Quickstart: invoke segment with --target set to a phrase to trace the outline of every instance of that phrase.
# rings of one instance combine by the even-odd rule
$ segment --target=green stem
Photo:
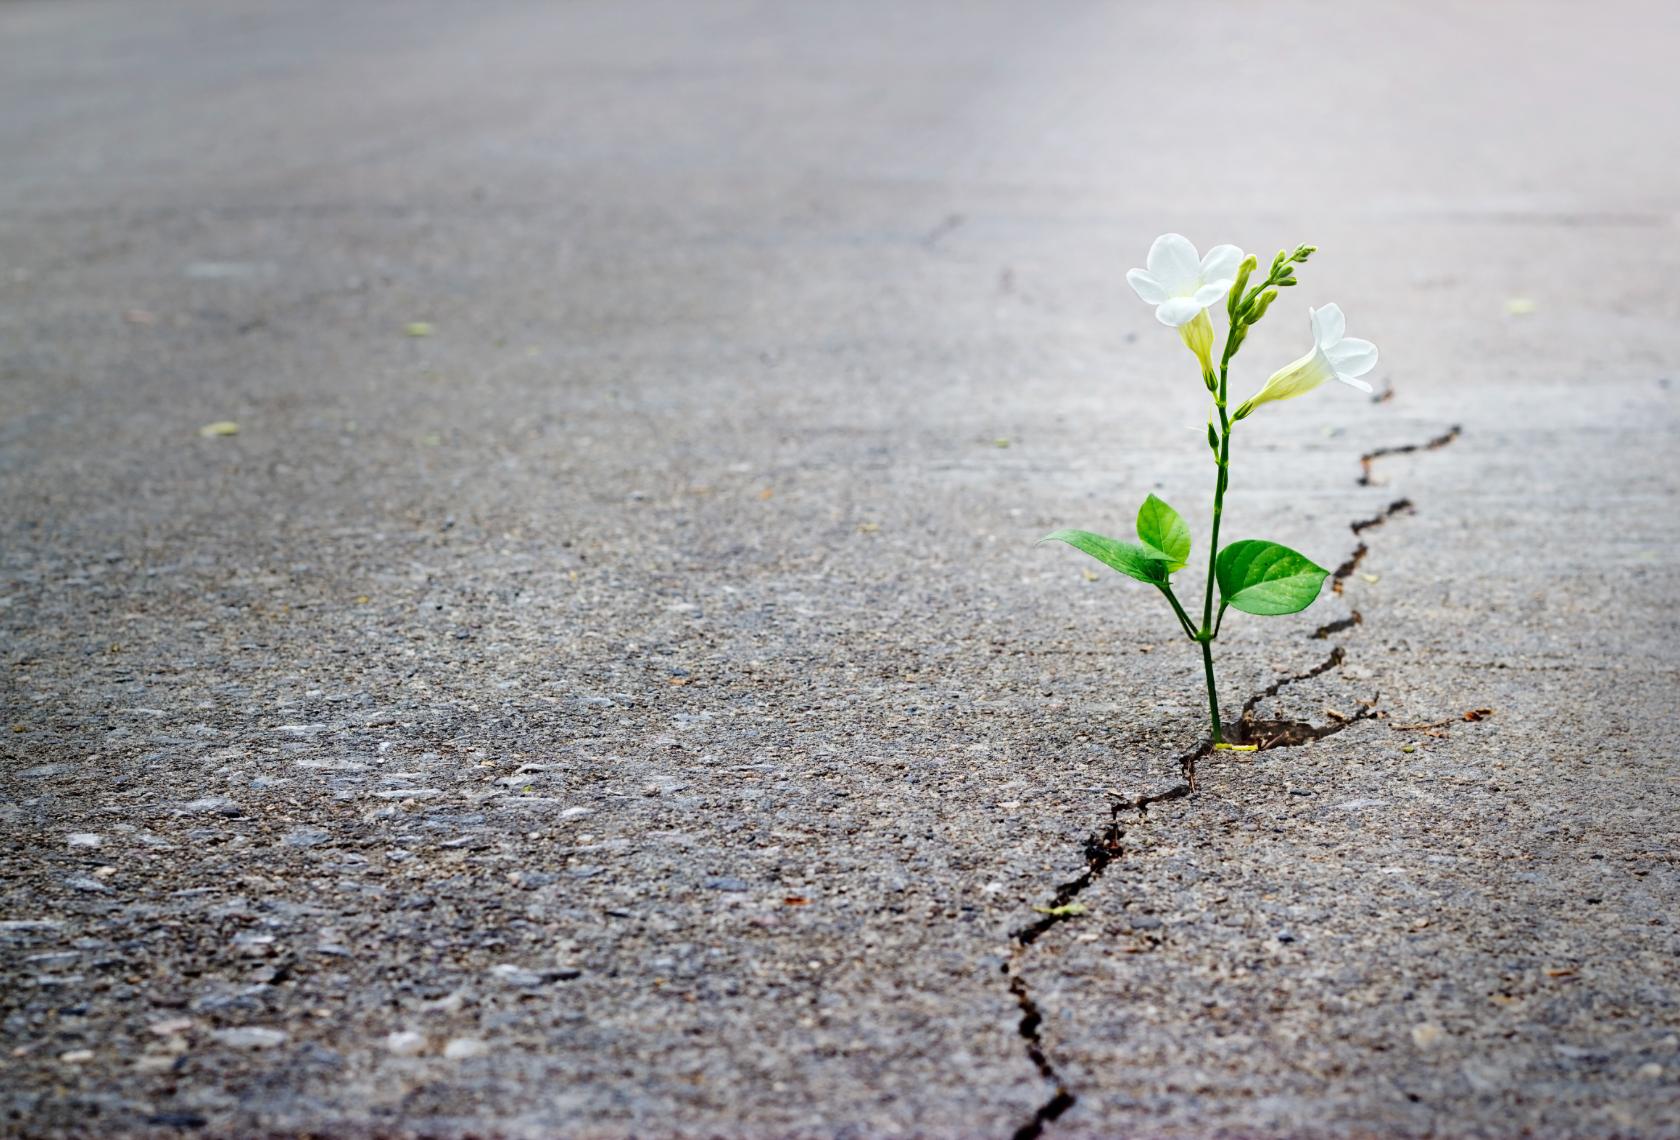
[[[1223,743],[1223,733],[1219,715],[1212,657],[1211,643],[1216,635],[1213,606],[1220,526],[1222,518],[1224,495],[1228,486],[1228,462],[1232,427],[1227,411],[1228,365],[1239,340],[1235,335],[1228,335],[1226,347],[1221,361],[1218,386],[1214,396],[1220,423],[1220,444],[1217,459],[1217,480],[1212,512],[1208,569],[1201,628],[1197,636],[1202,646],[1208,692],[1213,744]]]
[[[1186,634],[1193,641],[1198,640],[1196,628],[1171,589],[1170,585],[1162,585],[1160,588],[1170,603]]]
[[[1208,693],[1213,743],[1223,743],[1221,720],[1219,710],[1210,638],[1200,640]]]

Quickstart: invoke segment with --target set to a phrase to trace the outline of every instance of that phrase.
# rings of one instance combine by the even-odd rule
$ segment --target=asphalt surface
[[[0,757],[0,1129],[14,1135],[647,1136],[1680,1137],[1680,780],[1673,756],[1680,328],[1671,6],[1386,5],[130,4],[0,4]],[[1183,349],[1123,281],[1163,230],[1254,249],[1322,247],[1237,359],[1240,393],[1306,347],[1306,307],[1334,300],[1383,352],[1376,402],[1339,385],[1259,412],[1239,430],[1225,536],[1281,540],[1338,569],[1338,591],[1292,619],[1231,618],[1218,645],[1227,717],[1275,748],[1200,762],[1201,793],[1184,796],[1178,760],[1206,735],[1198,662],[1151,591],[1033,540],[1059,525],[1122,533],[1148,490],[1183,509],[1205,554],[1205,400]]]

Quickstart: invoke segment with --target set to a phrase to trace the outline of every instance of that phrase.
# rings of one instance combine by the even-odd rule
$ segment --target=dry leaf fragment
[[[232,421],[217,421],[205,425],[198,429],[198,433],[201,437],[210,438],[232,436],[238,434],[240,430],[239,423]]]

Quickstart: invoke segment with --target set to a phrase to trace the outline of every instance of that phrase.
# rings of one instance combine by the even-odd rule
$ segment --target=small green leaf
[[[1191,549],[1191,537],[1187,524],[1173,508],[1151,493],[1140,507],[1137,516],[1136,529],[1139,540],[1147,548],[1158,553],[1169,562],[1168,573],[1176,572],[1186,565]]]
[[[1223,603],[1252,614],[1267,616],[1289,614],[1304,610],[1316,600],[1328,571],[1288,547],[1262,540],[1243,540],[1231,544],[1221,550],[1216,561],[1216,575]]]
[[[1052,533],[1040,541],[1060,541],[1083,551],[1117,571],[1140,581],[1159,586],[1166,583],[1169,563],[1165,555],[1139,545],[1109,538],[1085,531],[1064,529]]]

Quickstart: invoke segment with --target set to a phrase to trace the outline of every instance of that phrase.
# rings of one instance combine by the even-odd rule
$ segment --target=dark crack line
[[[1339,645],[1334,647],[1324,661],[1308,670],[1281,678],[1246,700],[1239,718],[1239,723],[1252,722],[1255,709],[1263,701],[1276,696],[1286,687],[1318,676],[1341,665],[1345,659],[1345,649]]]
[[[1058,886],[1043,917],[1013,932],[1014,947],[1002,968],[1022,1015],[1018,1026],[1028,1057],[1043,1079],[1053,1087],[1052,1095],[1035,1109],[1032,1117],[1015,1130],[1012,1140],[1036,1140],[1047,1126],[1078,1102],[1045,1051],[1039,1032],[1043,1016],[1018,968],[1019,962],[1036,941],[1054,927],[1074,916],[1063,910],[1098,879],[1113,861],[1124,853],[1121,814],[1128,809],[1144,816],[1150,804],[1182,798],[1191,794],[1188,784],[1181,784],[1166,792],[1111,804],[1107,825],[1085,838],[1086,872]],[[1200,748],[1179,758],[1181,766],[1205,749]]]
[[[1377,459],[1393,455],[1406,454],[1427,450],[1436,450],[1446,446],[1458,438],[1462,430],[1460,425],[1452,425],[1445,433],[1421,443],[1379,448],[1363,454],[1360,459],[1361,473],[1357,483],[1362,486],[1373,486],[1372,465]]]
[[[1125,853],[1122,813],[1129,810],[1145,815],[1150,804],[1190,797],[1196,762],[1212,754],[1211,742],[1205,741],[1177,758],[1186,781],[1165,792],[1130,800],[1118,799],[1110,806],[1108,823],[1084,840],[1085,873],[1057,886],[1043,917],[1012,932],[1014,946],[1001,968],[1022,1014],[1018,1027],[1028,1057],[1039,1074],[1055,1090],[1013,1134],[1013,1140],[1039,1140],[1045,1129],[1077,1104],[1078,1099],[1045,1049],[1040,1031],[1044,1018],[1021,971],[1023,960],[1040,938],[1059,925],[1076,917],[1065,909],[1104,874],[1108,867]],[[1352,716],[1335,716],[1327,726],[1293,721],[1259,721],[1254,714],[1260,704],[1290,686],[1319,676],[1344,664],[1347,651],[1337,644],[1324,661],[1304,671],[1278,679],[1245,701],[1236,728],[1241,741],[1258,744],[1261,751],[1316,742],[1378,715],[1376,696]],[[1359,485],[1372,486],[1371,464],[1380,457],[1443,448],[1459,437],[1462,428],[1455,424],[1444,433],[1423,443],[1376,449],[1361,456]],[[1350,530],[1356,535],[1416,509],[1409,498],[1400,498],[1371,518],[1350,522]],[[1361,540],[1332,577],[1333,592],[1340,594],[1342,584],[1368,552],[1368,545]],[[1321,626],[1312,636],[1321,640],[1363,623],[1361,614],[1354,610],[1350,617]]]
[[[1402,513],[1411,513],[1415,511],[1412,501],[1408,498],[1402,498],[1392,502],[1382,511],[1368,519],[1358,520],[1350,524],[1350,529],[1356,536],[1363,531],[1383,524],[1396,515]]]
[[[1315,640],[1326,640],[1331,634],[1339,633],[1363,623],[1362,613],[1357,610],[1352,610],[1349,617],[1327,623],[1317,628],[1310,637]]]

